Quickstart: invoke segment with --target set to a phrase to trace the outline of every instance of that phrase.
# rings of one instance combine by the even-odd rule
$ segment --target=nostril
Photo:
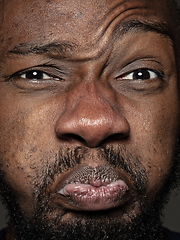
[[[82,143],[84,145],[85,144],[85,140],[80,136],[75,134],[61,134],[61,135],[57,137],[60,139],[66,141],[70,143],[76,143],[74,142]]]
[[[117,142],[120,141],[122,142],[122,140],[126,140],[129,136],[129,133],[125,134],[126,133],[115,133],[117,134],[113,134],[104,139],[100,144],[101,145],[111,144],[115,142],[115,143],[119,143]]]
[[[93,142],[87,141],[82,137],[76,134],[62,134],[58,136],[58,138],[64,141],[72,144],[77,143],[81,145],[85,145],[92,148],[94,147],[103,146],[101,145],[111,144],[115,142],[118,143],[118,141],[120,141],[124,140],[128,138],[129,134],[117,133],[118,134],[113,134],[105,138],[101,141],[99,141],[96,139],[95,138]],[[96,142],[97,140],[98,142],[98,143]]]

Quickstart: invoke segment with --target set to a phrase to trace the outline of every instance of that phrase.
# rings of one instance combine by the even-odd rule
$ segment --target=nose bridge
[[[118,109],[116,109],[114,104],[115,98],[112,93],[110,88],[106,89],[102,87],[100,83],[95,84],[94,81],[84,82],[78,86],[74,89],[73,93],[69,94],[67,103],[67,107],[64,113],[60,117],[56,128],[58,133],[59,137],[63,138],[68,136],[68,141],[70,137],[75,136],[80,137],[87,146],[93,147],[97,146],[107,138],[117,133],[126,134],[125,132],[129,132],[129,127],[124,117],[119,113]]]
[[[111,117],[113,113],[113,104],[108,97],[107,91],[102,91],[102,87],[100,92],[98,86],[93,83],[91,83],[86,85],[86,86],[82,91],[80,97],[77,102],[77,104],[75,108],[77,116],[78,117],[80,122],[86,122],[87,126],[98,126],[106,122],[104,121],[109,121],[109,117]]]
[[[99,64],[96,62],[94,62],[90,64],[86,64],[82,65],[82,68],[79,74],[81,79],[79,83],[75,86],[73,90],[70,94],[69,103],[70,103],[70,107],[75,106],[71,109],[76,110],[76,111],[81,121],[81,119],[84,113],[85,114],[84,118],[89,119],[88,123],[92,122],[92,125],[95,120],[100,119],[102,118],[104,114],[107,114],[107,109],[108,109],[112,108],[110,107],[113,102],[114,94],[113,94],[111,89],[107,87],[104,87],[102,83],[101,82],[100,76],[102,60],[101,60]],[[96,67],[99,65],[99,68]]]

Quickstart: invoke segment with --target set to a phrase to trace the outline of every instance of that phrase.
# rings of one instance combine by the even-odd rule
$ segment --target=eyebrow
[[[122,35],[126,34],[129,32],[134,31],[151,32],[155,32],[155,33],[163,35],[167,37],[171,40],[173,41],[174,39],[173,34],[171,29],[166,22],[162,22],[145,20],[141,21],[142,20],[128,20],[130,21],[126,21],[120,24],[116,27],[115,31],[119,31],[121,36]]]
[[[26,55],[33,53],[36,54],[48,54],[56,56],[61,55],[69,54],[76,48],[76,44],[62,41],[64,42],[53,42],[45,45],[33,43],[26,43],[28,42],[18,44],[11,50],[7,53],[11,54]]]
[[[8,54],[12,55],[13,54],[18,55],[39,54],[45,54],[50,56],[54,58],[64,58],[69,57],[71,56],[73,51],[79,46],[72,42],[61,41],[59,42],[52,42],[44,45],[40,44],[32,43],[28,43],[28,42],[17,44],[12,50],[8,51]],[[150,32],[154,32],[163,35],[169,38],[173,43],[174,39],[171,30],[166,23],[164,23],[149,21],[130,20],[119,24],[112,32],[116,35],[114,36],[122,37],[128,33],[131,32],[135,32],[139,31],[143,33]]]

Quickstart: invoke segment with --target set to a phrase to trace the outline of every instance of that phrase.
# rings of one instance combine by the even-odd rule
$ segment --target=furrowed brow
[[[79,46],[74,43],[70,42],[53,42],[45,45],[30,43],[23,43],[16,45],[13,49],[8,52],[8,55],[12,56],[13,55],[18,55],[39,54],[45,54],[53,58],[60,59],[71,57],[72,55],[78,47]],[[166,23],[162,23],[151,21],[150,21],[131,20],[122,22],[113,30],[112,35],[116,37],[120,38],[129,33],[133,33],[140,32],[140,33],[153,32],[163,35],[169,38],[171,42],[174,42],[173,34],[172,34],[171,30]],[[96,53],[100,51],[101,53],[102,49],[97,49]],[[99,48],[98,44],[96,48]],[[83,59],[87,57],[85,55]]]
[[[8,52],[8,54],[13,55],[11,54],[23,55],[27,55],[32,53],[37,54],[45,54],[50,55],[53,57],[58,57],[63,58],[67,56],[71,55],[72,51],[76,48],[76,45],[74,43],[60,42],[54,42],[44,45],[29,43],[23,43],[16,45],[13,49]]]

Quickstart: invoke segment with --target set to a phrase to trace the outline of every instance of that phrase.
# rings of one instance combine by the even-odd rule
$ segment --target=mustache
[[[58,153],[53,156],[51,156],[46,159],[46,163],[43,167],[43,172],[39,175],[43,176],[41,189],[47,189],[48,185],[53,183],[55,178],[58,174],[63,173],[81,164],[88,158],[98,157],[102,162],[102,164],[107,164],[111,167],[124,171],[132,182],[135,189],[136,189],[137,193],[142,195],[145,191],[147,187],[148,181],[145,169],[141,163],[141,157],[133,154],[123,146],[119,145],[115,146],[111,146],[99,147],[93,150],[87,147],[82,146],[74,148],[64,148],[60,149]]]

